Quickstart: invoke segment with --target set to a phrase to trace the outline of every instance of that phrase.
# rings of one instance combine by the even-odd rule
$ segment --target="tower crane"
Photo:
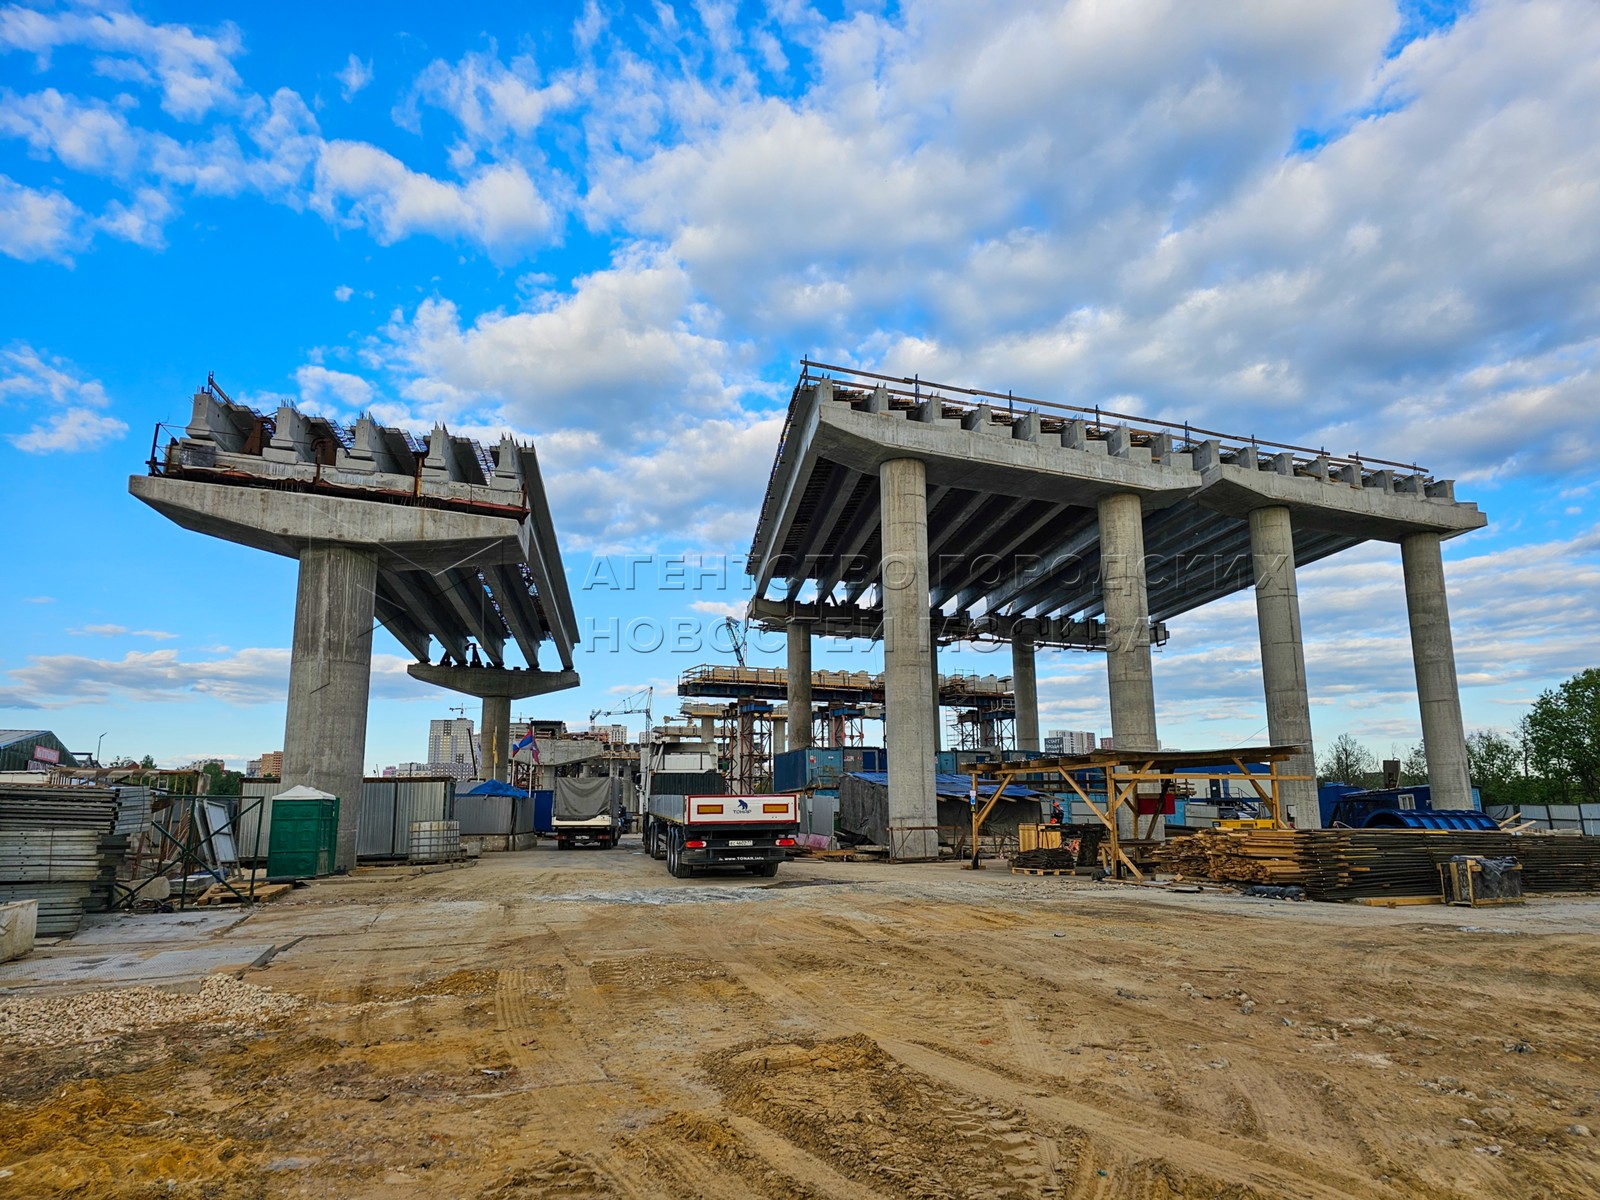
[[[726,617],[721,625],[728,633],[732,651],[740,668],[744,668],[747,664],[746,659],[746,651],[748,640],[747,630],[744,623],[736,620],[732,617]]]

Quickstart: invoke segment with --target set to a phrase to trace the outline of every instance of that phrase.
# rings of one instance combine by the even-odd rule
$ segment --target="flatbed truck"
[[[666,860],[668,870],[677,878],[688,878],[701,868],[741,868],[770,878],[797,843],[799,821],[797,797],[790,793],[763,795],[654,795],[649,800],[642,833],[646,850],[657,860]]]

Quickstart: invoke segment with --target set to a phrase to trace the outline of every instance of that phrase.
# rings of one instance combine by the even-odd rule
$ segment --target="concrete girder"
[[[832,403],[832,384],[823,379],[814,389],[796,393],[774,470],[773,483],[782,486],[781,494],[773,495],[770,483],[762,514],[762,527],[766,534],[752,550],[752,562],[760,562],[754,592],[760,596],[774,577],[780,558],[780,551],[798,512],[803,491],[798,481],[809,476],[817,461],[813,442],[821,408]]]
[[[545,626],[528,592],[520,571],[511,567],[493,567],[487,573],[494,593],[503,609],[508,607],[513,610],[508,624],[529,668],[537,669],[539,665],[539,645],[546,632]]]
[[[990,594],[986,601],[992,610],[1004,608],[1013,613],[1027,613],[1039,606],[1059,587],[1061,578],[1069,571],[1076,571],[1081,575],[1099,541],[1098,524],[1092,512],[1084,514],[1075,528],[1057,542],[1042,558],[1046,565],[1040,573],[1015,579],[1007,588]],[[1051,605],[1051,611],[1060,611],[1065,606]]]
[[[995,550],[986,552],[983,558],[989,563],[1002,563],[1010,559],[1013,563],[1012,578],[1016,577],[1015,560],[1021,548],[1066,511],[1066,506],[1044,502],[1026,502],[1041,507],[1033,516],[1017,524],[1013,535],[1003,540]],[[935,604],[943,604],[952,596],[957,596],[957,610],[965,610],[978,599],[990,594],[985,588],[973,588],[989,568],[972,562],[965,573],[952,582],[941,582],[935,592]]]
[[[536,527],[543,524],[531,517],[524,521],[518,531],[518,540],[536,589],[541,598],[548,598],[544,604],[545,623],[555,644],[562,667],[569,670],[573,668],[573,648],[578,639],[577,629],[559,615],[573,612],[565,575],[558,560],[553,567],[545,558],[543,546],[549,543]]]
[[[971,544],[971,539],[962,535],[973,529],[1006,529],[1034,502],[1027,498],[1007,497],[983,497],[987,502],[979,506],[967,519],[952,539],[962,549]],[[932,550],[930,538],[930,560],[929,567],[930,595],[935,594],[947,571],[955,566],[951,559],[959,559],[967,566],[965,553],[955,556],[943,555]],[[943,597],[933,601],[935,607],[941,607],[944,601]]]
[[[856,562],[860,561],[866,543],[877,529],[881,514],[877,494],[876,479],[862,476],[860,486],[867,489],[839,539],[838,552],[827,571],[821,574],[818,581],[818,598],[825,601]]]
[[[419,661],[427,661],[430,653],[430,636],[426,628],[411,615],[405,603],[396,596],[390,585],[388,576],[380,572],[377,577],[375,592],[375,615],[396,640]]]
[[[432,636],[459,662],[467,662],[467,641],[470,636],[470,630],[436,592],[430,576],[411,572],[386,571],[379,576],[412,613],[422,618]],[[424,654],[421,661],[427,661],[428,655]]]
[[[435,577],[436,585],[443,600],[469,630],[493,666],[499,668],[504,666],[504,646],[507,633],[503,620],[494,606],[482,580],[473,571],[451,570]]]
[[[795,561],[802,569],[788,576],[788,599],[794,599],[810,574],[804,567],[816,560],[815,551],[818,547],[826,545],[845,507],[852,498],[862,477],[859,473],[846,470],[832,474],[829,480],[825,501],[819,513],[809,522],[805,537],[797,552]]]

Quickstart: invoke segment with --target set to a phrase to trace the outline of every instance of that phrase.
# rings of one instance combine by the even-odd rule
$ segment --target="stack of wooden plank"
[[[1161,868],[1182,876],[1231,883],[1304,884],[1306,874],[1300,851],[1299,835],[1292,831],[1203,830],[1191,836],[1172,839],[1155,851],[1154,855]]]
[[[1457,854],[1515,858],[1522,863],[1523,890],[1528,893],[1600,890],[1600,838],[1460,831],[1330,829],[1309,831],[1277,830],[1210,830],[1167,842],[1156,854],[1162,866],[1175,874],[1227,883],[1302,884],[1311,898],[1336,901],[1439,895],[1438,864]]]

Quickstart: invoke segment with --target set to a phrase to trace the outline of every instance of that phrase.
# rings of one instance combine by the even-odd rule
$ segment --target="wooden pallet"
[[[1011,872],[1017,875],[1040,876],[1069,876],[1075,873],[1074,869],[1051,869],[1012,867]]]
[[[193,902],[200,906],[236,904],[252,902],[247,883],[238,885],[239,895],[220,884],[213,884]],[[278,884],[257,884],[254,890],[253,903],[263,903],[273,900],[292,890],[294,885],[289,883]]]

